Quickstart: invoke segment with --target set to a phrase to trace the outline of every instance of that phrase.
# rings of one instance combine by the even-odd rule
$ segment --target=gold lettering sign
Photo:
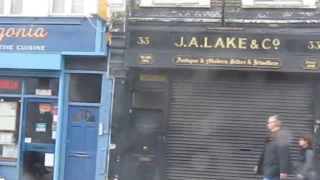
[[[226,58],[208,57],[204,57],[184,56],[175,56],[173,59],[173,63],[176,65],[183,65],[204,66],[220,66],[231,67],[229,66],[238,67],[245,67],[264,68],[279,68],[282,66],[282,62],[278,59],[268,58]]]
[[[153,159],[151,157],[141,156],[143,157],[139,157],[139,161],[148,162],[149,162]]]
[[[272,49],[278,49],[281,43],[279,39],[276,39],[266,38],[260,41],[256,40],[257,39],[248,40],[247,38],[243,37],[220,37],[216,38],[204,37],[201,38],[197,37],[190,37],[192,38],[188,40],[187,41],[185,37],[181,36],[174,44],[175,47],[184,48],[198,48],[229,49],[254,49],[258,50],[261,49],[265,50]]]
[[[31,28],[0,28],[0,42],[6,38],[15,38],[19,37],[24,38],[44,38],[48,35],[48,31],[47,33],[44,28],[33,28],[33,26],[29,27]]]
[[[307,60],[303,60],[301,65],[302,65],[303,68],[306,69],[314,70],[319,69],[319,61],[315,59],[305,59]]]
[[[153,64],[154,62],[154,58],[152,54],[140,54],[139,56],[138,54],[137,60],[138,60],[140,64]]]
[[[140,81],[158,81],[163,82],[167,81],[167,76],[161,75],[155,75],[143,74],[141,75],[140,76]]]
[[[142,45],[149,45],[150,43],[150,37],[138,37],[137,42],[137,44]]]
[[[308,43],[307,48],[311,50],[319,50],[320,48],[320,41],[308,41]]]

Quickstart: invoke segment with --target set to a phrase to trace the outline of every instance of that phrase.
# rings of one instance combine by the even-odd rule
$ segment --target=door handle
[[[77,152],[76,151],[75,156],[82,157],[87,157],[88,156],[86,152]]]

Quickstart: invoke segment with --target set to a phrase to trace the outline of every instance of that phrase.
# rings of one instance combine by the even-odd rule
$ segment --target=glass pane
[[[49,153],[37,152],[25,151],[23,155],[23,180],[53,180],[53,166],[47,166],[47,161],[48,156],[53,156],[53,154]]]
[[[65,9],[64,4],[64,0],[53,0],[53,5],[52,12],[55,13],[64,13]]]
[[[72,121],[81,121],[83,118],[83,114],[81,110],[80,112],[76,113],[73,117]]]
[[[84,121],[91,122],[95,122],[95,118],[90,111],[82,110],[78,112],[74,115],[73,120],[74,121]]]
[[[84,0],[73,0],[72,3],[72,13],[84,13]]]
[[[0,97],[0,160],[4,160],[15,161],[17,157],[18,148],[17,143],[18,143],[20,118],[20,106],[21,108],[20,98],[10,98]]]
[[[71,57],[66,57],[65,62],[65,67],[66,69],[75,70],[88,70],[103,71],[107,71],[108,67],[105,57],[96,57],[93,59],[89,57],[81,57],[73,56]]]
[[[55,131],[55,123],[53,120],[53,114],[56,104],[48,103],[31,102],[27,104],[26,111],[26,127],[25,138],[28,138],[29,142],[34,143],[42,143],[51,144],[55,143],[55,139],[52,135],[52,131]]]
[[[71,74],[70,76],[70,80],[69,101],[72,102],[76,102],[95,103],[100,103],[101,91],[102,75],[96,74]]]
[[[22,12],[22,0],[12,0],[11,3],[12,1],[11,8],[11,13],[14,14],[21,14]]]
[[[134,91],[133,94],[132,101],[132,105],[133,107],[142,108],[163,108],[164,98],[164,93],[162,92],[150,91],[143,90],[139,91]]]
[[[95,118],[90,111],[85,111],[85,118],[87,122],[95,122]]]
[[[5,0],[0,0],[0,14],[3,14],[4,12],[4,8]]]
[[[46,95],[51,96],[49,95],[56,96],[58,95],[59,83],[59,79],[55,78],[27,78],[26,81],[26,94]]]

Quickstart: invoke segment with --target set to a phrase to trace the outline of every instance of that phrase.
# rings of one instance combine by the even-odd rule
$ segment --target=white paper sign
[[[13,136],[14,134],[12,133],[0,132],[0,144],[12,144],[13,142]]]
[[[49,167],[53,167],[54,165],[54,154],[52,153],[45,153],[45,166]]]
[[[15,131],[16,127],[16,120],[17,106],[17,102],[0,102],[0,130],[9,131]]]
[[[14,145],[9,145],[7,146],[3,146],[2,155],[2,157],[12,158],[16,158],[17,156],[17,147]]]
[[[53,115],[53,122],[57,122],[58,120],[58,115]]]
[[[52,94],[52,90],[50,89],[36,89],[36,90],[35,94],[38,95],[47,96],[51,96]]]
[[[56,139],[56,131],[52,131],[52,139]]]
[[[31,143],[32,142],[32,138],[30,137],[26,137],[25,139],[25,143]]]

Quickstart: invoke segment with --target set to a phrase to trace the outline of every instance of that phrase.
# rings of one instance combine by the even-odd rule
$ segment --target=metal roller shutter
[[[297,144],[299,134],[305,132],[313,132],[313,112],[312,108],[313,96],[313,89],[311,83],[304,81],[290,81],[286,80],[262,81],[248,81],[226,80],[205,81],[179,80],[172,80],[172,86],[170,112],[168,124],[166,155],[166,179],[171,180],[192,180],[199,179],[222,180],[255,180],[261,178],[253,173],[253,168],[259,158],[263,144],[263,141],[267,134],[266,123],[268,116],[275,114],[281,115],[284,128],[290,130],[293,134],[292,149],[293,159],[296,159],[299,148]]]

